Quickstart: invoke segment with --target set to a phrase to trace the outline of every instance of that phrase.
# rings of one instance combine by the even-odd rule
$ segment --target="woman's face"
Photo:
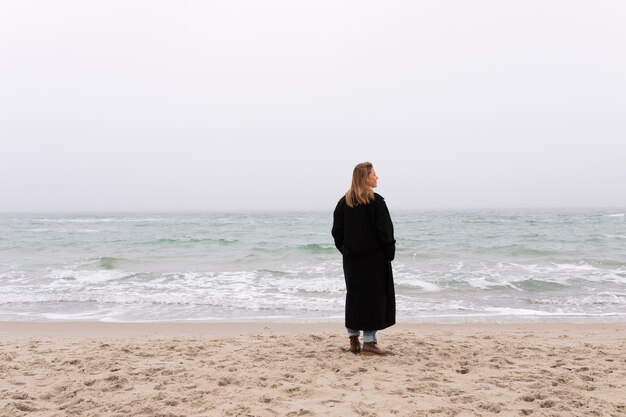
[[[378,187],[377,186],[377,180],[378,178],[374,169],[372,167],[372,169],[366,180],[367,184],[372,188]]]

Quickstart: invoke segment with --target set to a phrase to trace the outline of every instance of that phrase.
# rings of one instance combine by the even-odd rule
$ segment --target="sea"
[[[272,212],[230,212],[110,213],[70,213],[0,214],[0,321],[194,322],[273,321],[294,322],[343,321],[345,293],[341,254],[335,249],[331,235],[332,211]],[[626,224],[623,209],[391,211],[398,246],[393,268],[396,292],[398,322],[456,323],[475,322],[626,322]]]

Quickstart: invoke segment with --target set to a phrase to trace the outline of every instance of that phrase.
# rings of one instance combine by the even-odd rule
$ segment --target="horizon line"
[[[327,211],[332,212],[334,208],[329,206],[328,208],[244,208],[198,209],[81,209],[24,210],[0,210],[0,214],[76,214],[91,213],[95,214],[100,213],[119,214],[142,213],[214,213],[237,212],[272,212],[276,213],[297,212],[322,212]],[[626,210],[626,205],[622,206],[608,206],[507,206],[493,207],[486,206],[478,207],[418,207],[408,208],[404,207],[396,208],[390,208],[390,211],[395,211],[399,212],[406,211],[482,211],[505,210]]]

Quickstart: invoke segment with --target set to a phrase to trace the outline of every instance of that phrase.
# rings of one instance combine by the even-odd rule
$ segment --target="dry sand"
[[[379,343],[396,354],[388,357],[357,356],[345,351],[347,340],[340,324],[206,324],[4,323],[0,323],[0,416],[396,416],[626,416],[626,324],[399,325],[379,333]]]

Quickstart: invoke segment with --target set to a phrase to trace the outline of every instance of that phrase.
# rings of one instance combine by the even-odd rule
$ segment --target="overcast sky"
[[[32,1],[17,0],[0,2],[0,211],[300,209],[331,209],[349,185],[353,165],[366,159],[373,162],[380,178],[378,190],[392,209],[626,206],[626,3],[622,1],[479,0],[419,1],[237,1]]]

